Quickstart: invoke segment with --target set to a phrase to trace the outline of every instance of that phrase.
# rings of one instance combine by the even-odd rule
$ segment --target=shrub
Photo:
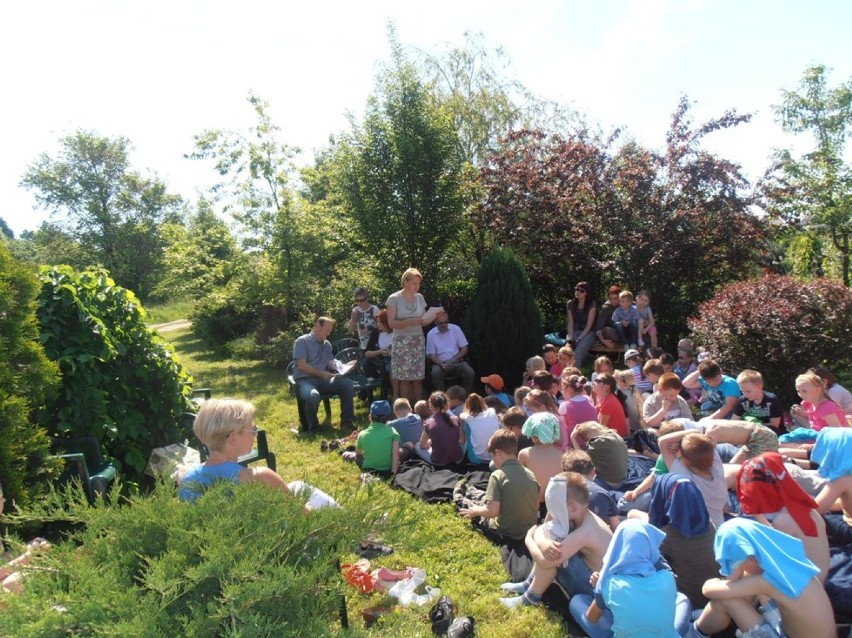
[[[482,262],[478,275],[476,292],[466,316],[465,331],[471,345],[471,355],[475,368],[480,376],[496,373],[501,375],[509,389],[519,384],[526,359],[540,351],[543,341],[541,315],[532,293],[529,280],[523,267],[510,250],[494,249]]]
[[[38,316],[41,323],[41,339],[48,357],[58,363],[62,376],[61,391],[38,415],[39,420],[52,434],[95,435],[109,454],[118,461],[124,473],[132,480],[140,479],[151,449],[181,440],[184,435],[178,424],[179,415],[189,407],[191,378],[177,359],[171,346],[144,324],[147,315],[134,293],[116,285],[104,269],[76,272],[67,265],[42,269],[42,289],[39,297]]]
[[[80,524],[68,541],[59,544],[43,557],[50,569],[35,571],[28,577],[22,595],[6,599],[0,619],[0,635],[18,637],[87,635],[136,636],[324,636],[332,633],[345,587],[336,567],[337,558],[363,538],[381,514],[363,489],[341,509],[316,511],[307,516],[301,512],[303,502],[257,482],[238,485],[224,484],[214,487],[192,505],[177,500],[174,487],[160,483],[150,495],[132,497],[116,506],[88,506],[82,493],[69,500],[56,499],[29,514],[29,519],[69,518]]]
[[[852,290],[838,282],[824,279],[804,281],[789,276],[765,275],[759,278],[723,286],[712,299],[702,304],[698,318],[690,319],[689,325],[697,342],[706,347],[731,375],[748,367],[763,373],[767,390],[775,392],[787,406],[798,400],[794,384],[795,377],[811,366],[822,364],[834,370],[844,370],[852,366]]]
[[[7,501],[23,507],[40,494],[39,479],[50,473],[44,459],[50,453],[50,442],[44,429],[34,425],[34,411],[42,406],[48,393],[54,390],[58,381],[58,367],[48,359],[38,339],[38,327],[35,317],[35,300],[38,289],[38,280],[27,268],[12,258],[7,250],[4,242],[0,241],[0,359],[3,363],[0,367],[0,472],[0,478]]]

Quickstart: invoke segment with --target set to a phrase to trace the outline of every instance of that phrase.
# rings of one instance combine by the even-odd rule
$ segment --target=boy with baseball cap
[[[370,425],[359,433],[356,445],[356,459],[362,470],[371,470],[396,474],[399,466],[400,448],[400,436],[398,432],[387,424],[392,413],[390,404],[385,399],[372,402],[370,409]]]
[[[484,384],[484,391],[486,396],[495,396],[504,404],[506,408],[512,407],[514,404],[511,397],[506,393],[504,391],[505,384],[501,376],[497,374],[492,374],[487,376],[481,377],[480,381]]]

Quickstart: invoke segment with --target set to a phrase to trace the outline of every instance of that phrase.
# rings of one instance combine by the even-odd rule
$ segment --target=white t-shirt
[[[500,428],[500,423],[495,411],[493,408],[489,408],[476,416],[465,413],[462,414],[462,420],[469,426],[470,432],[470,441],[474,454],[481,460],[491,460],[491,456],[487,450],[488,442],[492,434]]]
[[[838,404],[846,415],[852,415],[852,392],[836,383],[826,391],[828,395],[836,404]]]

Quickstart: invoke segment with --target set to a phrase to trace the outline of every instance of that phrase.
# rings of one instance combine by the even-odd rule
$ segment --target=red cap
[[[489,385],[497,391],[501,391],[504,387],[504,382],[501,376],[497,374],[493,374],[480,378],[481,382]]]

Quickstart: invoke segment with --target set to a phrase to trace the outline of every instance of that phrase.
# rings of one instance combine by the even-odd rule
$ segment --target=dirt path
[[[165,333],[185,328],[191,326],[191,321],[184,319],[181,319],[173,321],[167,323],[150,325],[150,327],[156,330],[160,333]]]

